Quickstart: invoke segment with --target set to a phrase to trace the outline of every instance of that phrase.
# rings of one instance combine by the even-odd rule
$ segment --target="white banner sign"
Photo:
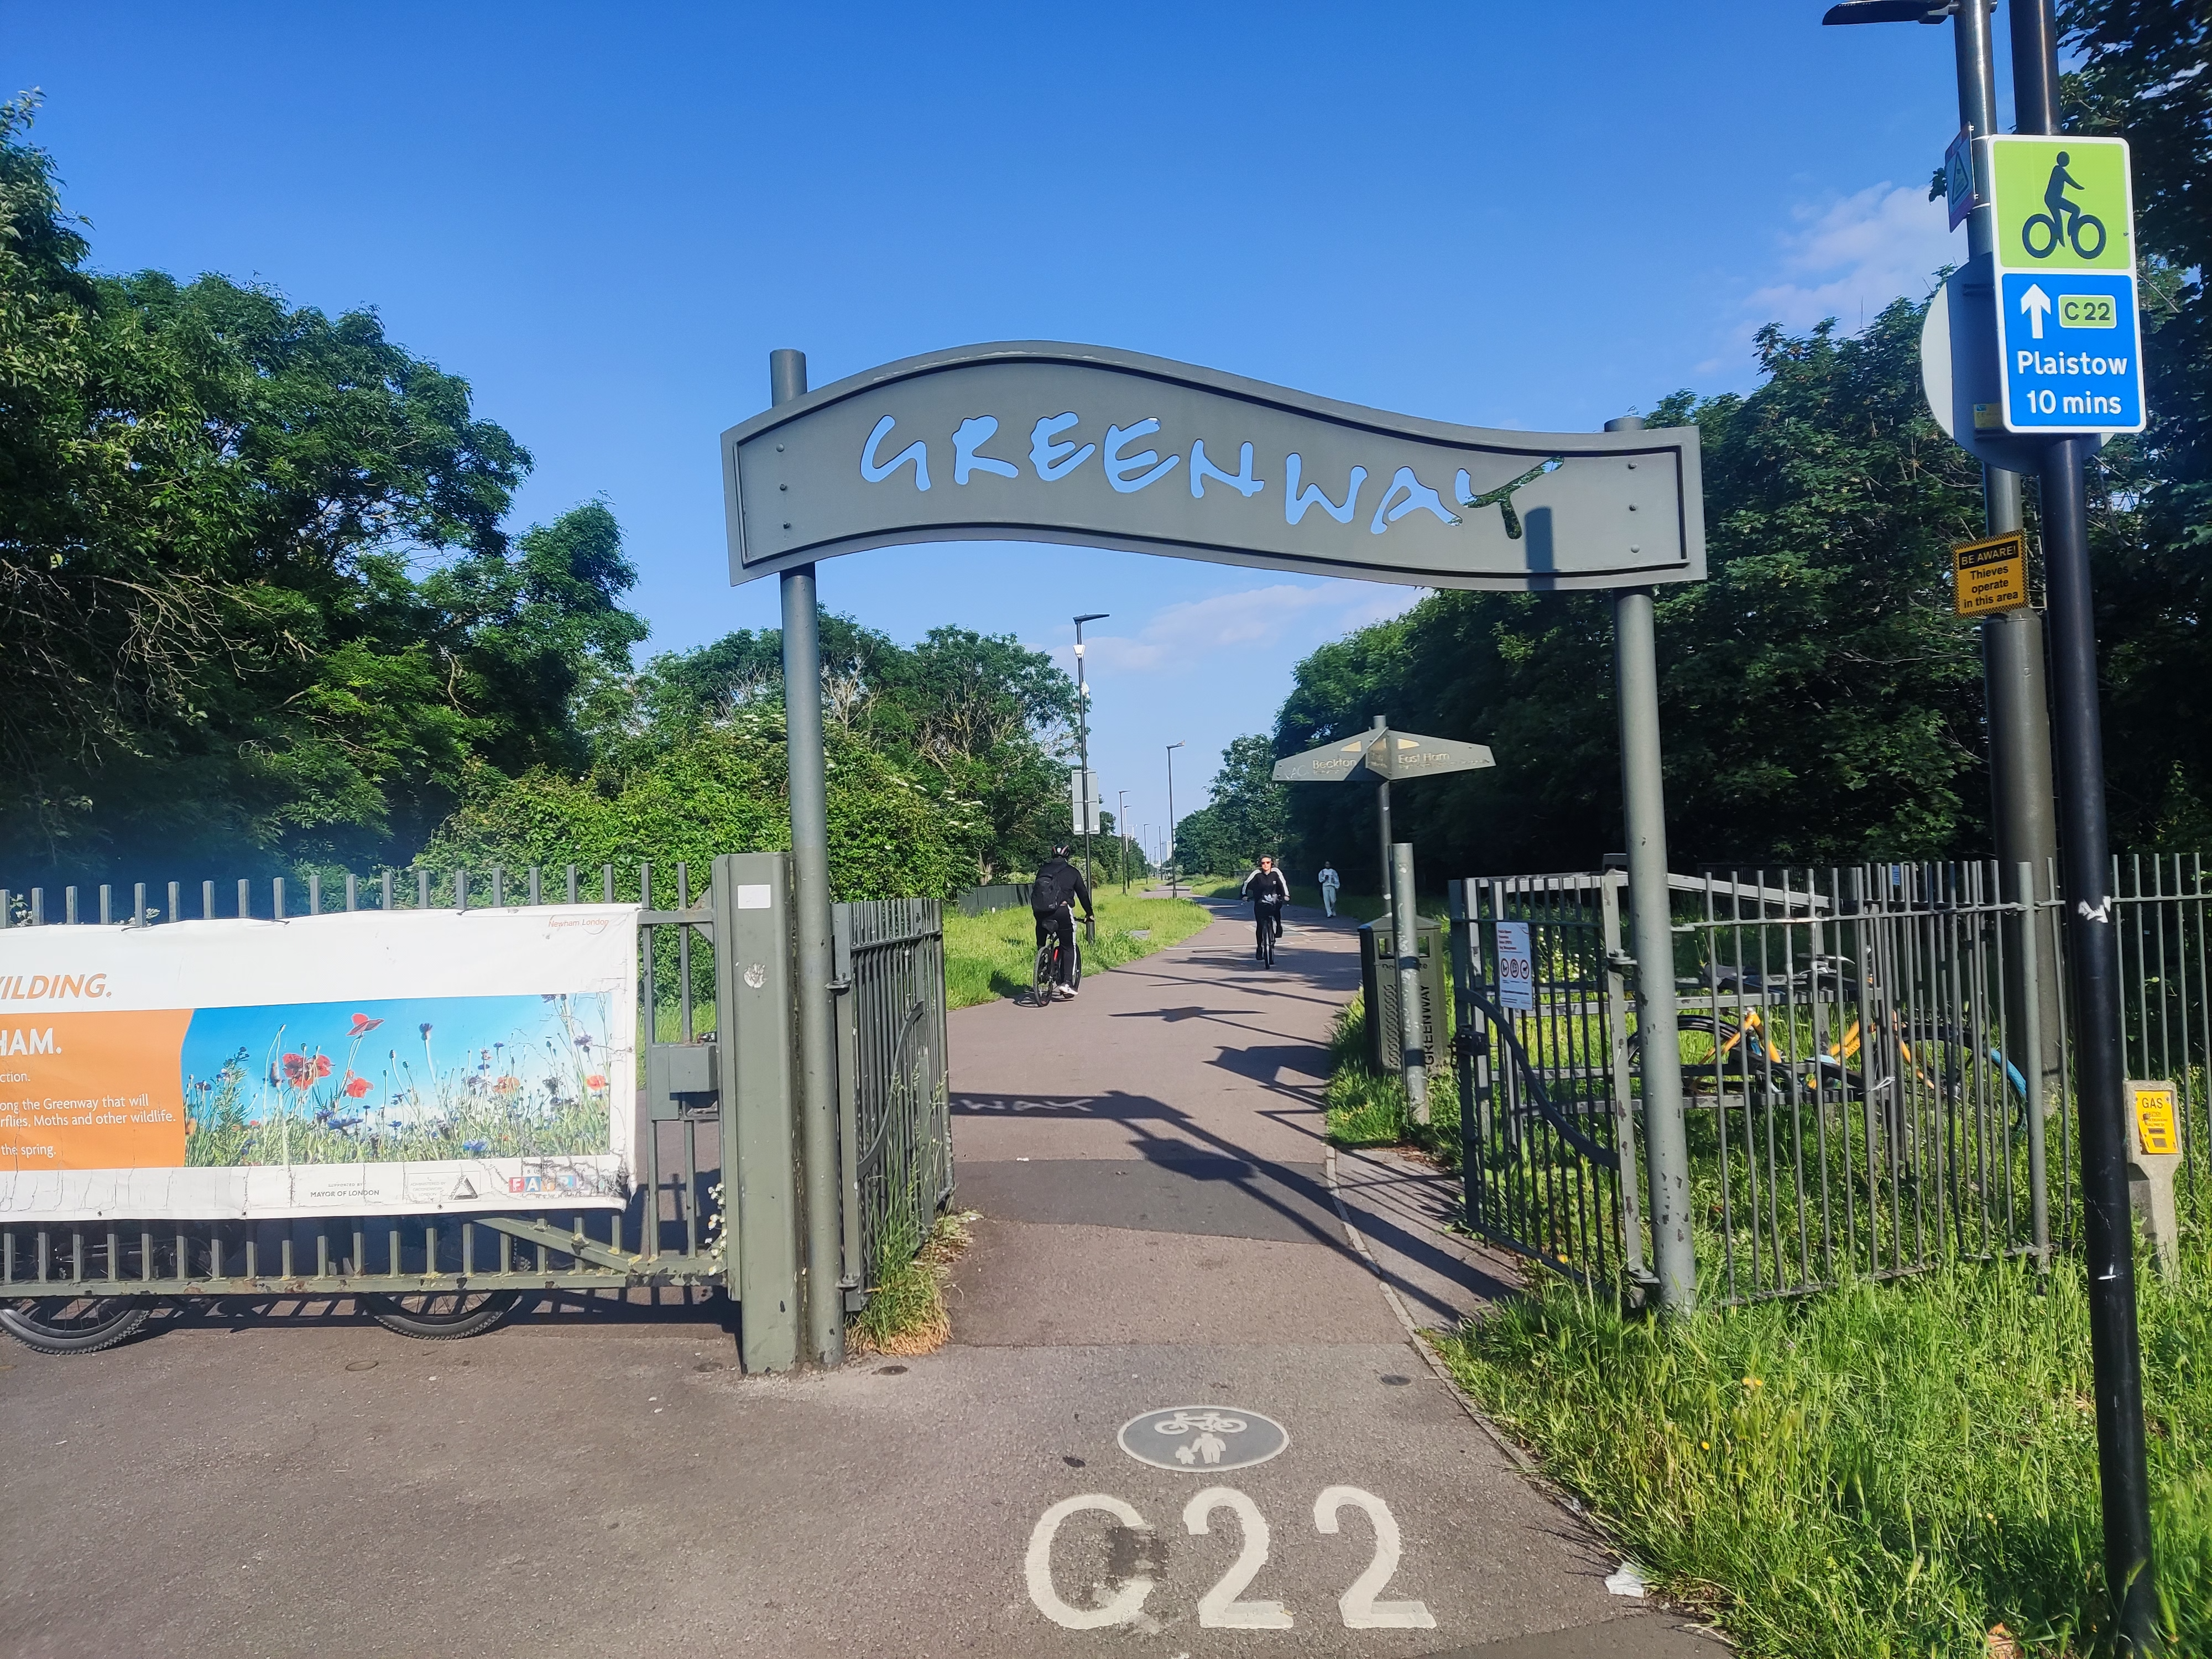
[[[1501,921],[1494,924],[1499,1006],[1510,1011],[1534,1012],[1534,969],[1529,924],[1526,922]]]
[[[135,927],[54,926],[0,931],[0,1217],[55,1220],[349,1216],[539,1207],[619,1207],[627,1202],[635,1110],[636,906],[580,905],[473,911],[356,912],[286,921],[228,920]]]

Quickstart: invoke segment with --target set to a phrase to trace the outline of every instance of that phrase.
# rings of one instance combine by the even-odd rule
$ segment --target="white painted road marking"
[[[1116,1440],[1128,1455],[1151,1467],[1182,1472],[1221,1472],[1250,1467],[1276,1456],[1290,1443],[1286,1429],[1266,1415],[1238,1407],[1187,1406],[1149,1411],[1123,1424]]]
[[[1436,1628],[1436,1620],[1420,1601],[1379,1602],[1375,1599],[1395,1572],[1401,1556],[1401,1538],[1395,1519],[1382,1499],[1358,1488],[1340,1484],[1325,1489],[1316,1500],[1314,1516],[1316,1529],[1329,1535],[1338,1532],[1337,1512],[1346,1505],[1357,1505],[1367,1514],[1375,1529],[1376,1554],[1369,1567],[1339,1599],[1340,1612],[1346,1628]]]
[[[1066,1498],[1047,1509],[1032,1530],[1024,1565],[1031,1601],[1046,1617],[1066,1630],[1093,1630],[1127,1623],[1157,1633],[1162,1626],[1142,1610],[1156,1583],[1157,1557],[1139,1557],[1137,1570],[1095,1607],[1077,1607],[1060,1597],[1054,1583],[1051,1558],[1057,1533],[1068,1516],[1088,1510],[1110,1515],[1128,1532],[1150,1540],[1152,1530],[1133,1506],[1111,1495],[1092,1493]],[[1273,1537],[1267,1522],[1249,1496],[1233,1488],[1213,1486],[1192,1497],[1182,1513],[1184,1528],[1193,1536],[1210,1534],[1212,1513],[1224,1508],[1237,1515],[1243,1537],[1237,1559],[1198,1602],[1198,1622],[1202,1628],[1292,1629],[1293,1614],[1279,1601],[1237,1599],[1268,1563]],[[1324,1535],[1339,1534],[1338,1513],[1347,1505],[1363,1510],[1373,1527],[1375,1550],[1369,1565],[1336,1601],[1342,1622],[1347,1629],[1435,1629],[1437,1621],[1421,1600],[1378,1601],[1402,1560],[1402,1539],[1395,1517],[1382,1499],[1362,1489],[1341,1483],[1324,1488],[1313,1507],[1315,1526]],[[1101,1582],[1095,1588],[1103,1595],[1110,1587]]]
[[[1187,1532],[1196,1536],[1210,1533],[1209,1517],[1214,1510],[1225,1507],[1237,1516],[1243,1531],[1242,1548],[1235,1562],[1199,1602],[1199,1624],[1205,1628],[1291,1629],[1292,1617],[1279,1601],[1240,1601],[1237,1599],[1267,1563],[1271,1540],[1269,1527],[1254,1501],[1243,1492],[1220,1486],[1200,1491],[1185,1507],[1182,1518]]]
[[[1140,1614],[1145,1600],[1154,1587],[1154,1581],[1139,1571],[1099,1606],[1079,1609],[1060,1598],[1054,1584],[1051,1568],[1052,1547],[1060,1525],[1072,1515],[1091,1510],[1109,1514],[1133,1533],[1151,1530],[1137,1510],[1121,1499],[1104,1494],[1084,1494],[1062,1500],[1046,1510],[1033,1529],[1024,1563],[1027,1584],[1033,1602],[1050,1620],[1069,1630],[1091,1630],[1134,1621]]]

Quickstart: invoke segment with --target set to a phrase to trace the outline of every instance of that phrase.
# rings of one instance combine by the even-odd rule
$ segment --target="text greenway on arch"
[[[1119,494],[1133,494],[1166,478],[1185,458],[1178,452],[1162,459],[1154,448],[1128,453],[1128,445],[1161,431],[1160,420],[1149,416],[1127,427],[1107,424],[1102,442],[1081,442],[1058,435],[1080,428],[1080,415],[1071,411],[1038,419],[1030,429],[1027,459],[1038,480],[1050,483],[1066,479],[1097,454],[1108,483]],[[886,414],[872,428],[858,460],[862,478],[872,484],[889,482],[905,469],[910,486],[923,493],[933,488],[928,439],[918,436],[884,459],[881,452],[893,440],[897,417]],[[1316,483],[1301,483],[1304,458],[1291,451],[1282,463],[1284,521],[1295,526],[1316,506],[1341,525],[1352,521],[1369,471],[1357,464],[1350,468],[1340,502]],[[978,473],[1016,479],[1022,469],[1013,461],[984,453],[981,446],[997,434],[1001,423],[994,414],[967,417],[949,436],[953,484],[967,487]],[[1407,465],[1399,465],[1382,493],[1368,527],[1376,536],[1412,511],[1425,510],[1446,525],[1459,526],[1463,520]],[[1247,501],[1266,491],[1267,481],[1253,475],[1255,446],[1248,441],[1239,446],[1237,471],[1224,471],[1207,454],[1203,436],[1191,439],[1187,476],[1190,496],[1205,500],[1208,482],[1218,482]],[[1455,499],[1471,506],[1475,490],[1468,471],[1459,468],[1454,477]]]

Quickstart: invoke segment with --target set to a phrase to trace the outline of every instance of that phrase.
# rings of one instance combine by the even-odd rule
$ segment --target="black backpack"
[[[1074,871],[1073,865],[1056,860],[1048,862],[1038,871],[1031,888],[1030,901],[1033,913],[1042,915],[1055,910],[1073,899]]]

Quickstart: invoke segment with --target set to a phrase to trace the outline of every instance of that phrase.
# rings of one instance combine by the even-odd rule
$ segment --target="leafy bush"
[[[780,709],[750,709],[671,742],[614,784],[539,769],[512,780],[485,766],[472,770],[464,805],[441,829],[422,859],[435,866],[614,865],[634,896],[636,863],[650,859],[672,884],[675,862],[688,861],[694,890],[704,886],[712,858],[725,852],[781,849],[790,846],[783,727]],[[828,799],[831,882],[839,899],[949,896],[972,879],[978,815],[972,803],[940,794],[849,733],[830,730]]]

